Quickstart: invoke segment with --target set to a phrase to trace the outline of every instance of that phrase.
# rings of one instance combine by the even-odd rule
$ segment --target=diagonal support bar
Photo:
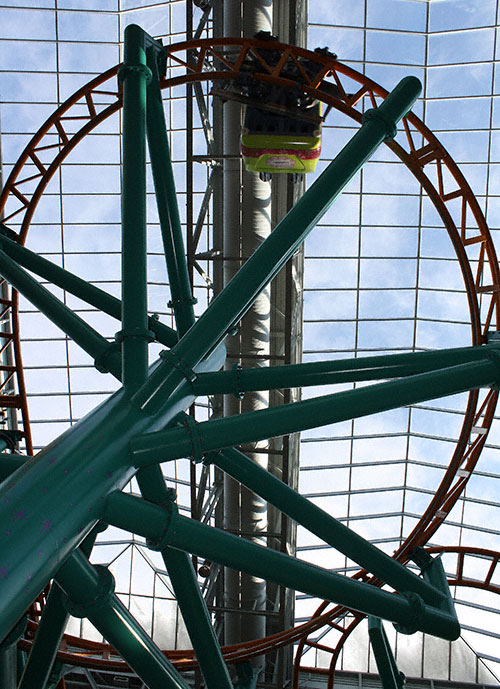
[[[195,319],[193,306],[194,302],[190,282],[175,189],[175,185],[158,74],[158,51],[153,47],[147,50],[147,63],[152,72],[153,77],[147,88],[147,137],[158,211],[171,292],[171,305],[173,309],[178,332],[181,337],[193,324]]]
[[[301,431],[385,411],[403,406],[458,393],[488,385],[496,384],[500,376],[498,362],[493,358],[408,377],[401,380],[386,382],[267,409],[203,422],[192,422],[189,427],[184,426],[147,434],[132,441],[131,446],[137,467],[187,456],[199,458],[207,452]]]
[[[121,377],[121,359],[118,352],[110,350],[111,344],[82,319],[33,278],[5,253],[0,250],[0,272],[8,282],[73,340],[93,358],[99,370],[111,372],[119,381]]]
[[[234,689],[215,634],[206,605],[200,591],[191,560],[188,554],[182,551],[171,548],[164,548],[161,553],[170,578],[187,630],[208,689]]]
[[[105,567],[93,567],[81,553],[76,550],[56,575],[56,580],[69,597],[68,610],[75,616],[86,616],[110,644],[115,648],[143,682],[151,689],[189,689],[189,686],[123,604],[114,593],[114,582],[112,576]]]
[[[500,354],[499,344],[490,344],[481,346],[446,349],[441,350],[327,361],[322,361],[262,368],[246,369],[234,368],[230,370],[200,374],[192,383],[193,392],[197,395],[236,394],[253,391],[333,384],[338,383],[390,379],[408,376],[469,362],[487,359],[496,353]]]
[[[368,618],[369,637],[382,684],[383,689],[402,689],[405,685],[405,675],[398,670],[391,648],[381,621],[381,619],[370,616]]]
[[[400,592],[413,591],[419,594],[427,603],[438,606],[446,596],[441,590],[428,583],[395,560],[387,555],[330,515],[292,489],[276,477],[261,467],[239,451],[234,449],[228,449],[208,456],[207,463],[212,463],[273,505],[327,543],[338,550],[395,589]]]
[[[53,263],[0,233],[0,248],[20,265],[71,294],[118,320],[121,320],[122,305],[120,300],[101,289]],[[168,347],[172,347],[179,340],[176,331],[152,317],[148,317],[148,328],[153,331],[158,341]]]
[[[407,77],[401,81],[376,111],[372,111],[356,134],[305,193],[294,207],[246,262],[225,288],[211,303],[204,313],[173,349],[176,358],[184,367],[191,368],[218,344],[238,322],[250,307],[260,292],[293,254],[344,188],[383,141],[394,135],[395,124],[409,111],[421,91],[421,83],[414,77]],[[134,396],[134,402],[151,412],[172,394],[185,377],[181,367],[173,367],[167,364],[158,369]]]
[[[458,638],[460,627],[455,617],[439,609],[426,605],[418,594],[413,593],[410,597],[393,594],[370,585],[332,572],[230,534],[179,515],[173,502],[164,509],[130,495],[117,492],[108,497],[104,511],[104,519],[115,526],[140,534],[164,547],[168,546],[197,555],[209,560],[320,598],[342,604],[354,610],[384,618],[396,623],[405,624],[409,619],[413,619],[418,630],[451,640]]]

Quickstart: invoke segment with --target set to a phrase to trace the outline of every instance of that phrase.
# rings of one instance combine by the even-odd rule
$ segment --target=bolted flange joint
[[[118,80],[121,84],[127,76],[132,73],[145,75],[148,85],[152,80],[152,73],[150,68],[146,65],[131,65],[123,64],[118,71]]]
[[[159,532],[157,536],[153,538],[147,538],[146,543],[149,549],[160,552],[167,548],[169,545],[169,535],[172,524],[178,512],[176,503],[174,501],[175,495],[175,491],[169,495],[169,498],[162,503],[161,506],[164,512],[165,518],[165,522],[164,527],[161,532]]]
[[[394,628],[399,632],[406,635],[411,635],[420,630],[425,614],[425,604],[421,596],[414,592],[408,592],[401,595],[407,599],[410,608],[407,621],[403,624],[394,624]]]
[[[500,352],[498,351],[492,350],[488,352],[487,357],[490,361],[492,361],[495,366],[496,370],[496,380],[489,385],[492,390],[500,390]]]
[[[110,571],[105,567],[101,565],[92,565],[98,575],[98,582],[96,586],[94,597],[82,603],[74,603],[69,596],[65,596],[64,605],[68,613],[73,616],[79,618],[88,617],[96,610],[102,607],[107,607],[110,603],[111,598],[114,596],[115,584],[114,578]]]
[[[388,141],[394,139],[397,133],[397,128],[396,124],[392,121],[386,118],[380,109],[373,108],[368,110],[363,114],[362,119],[363,124],[370,121],[377,121],[383,125],[386,131],[384,141]]]
[[[110,343],[108,347],[97,357],[94,360],[94,365],[97,370],[101,373],[106,373],[110,372],[110,361],[114,356],[120,352],[120,343],[115,341]]]

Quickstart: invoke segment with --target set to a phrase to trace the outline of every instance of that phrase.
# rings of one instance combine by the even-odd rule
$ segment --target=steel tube
[[[125,28],[124,49],[124,63],[120,72],[123,82],[123,159],[122,204],[122,352],[123,385],[132,393],[147,379],[148,353],[146,243],[146,93],[149,70],[146,65],[145,32],[136,25],[130,25]]]
[[[144,683],[151,689],[189,689],[189,686],[123,604],[114,593],[102,592],[97,572],[81,553],[75,552],[58,572],[56,579],[73,603],[80,604],[85,611],[85,615],[122,657]]]
[[[421,84],[415,77],[407,77],[401,81],[378,109],[376,118],[366,120],[359,130],[262,244],[246,262],[222,292],[216,297],[182,340],[173,348],[176,358],[191,368],[225,336],[241,318],[267,283],[276,275],[356,173],[388,136],[389,123],[395,123],[409,111],[420,92]],[[134,396],[134,401],[142,407],[152,410],[171,394],[186,376],[181,369],[167,364],[159,369]]]
[[[82,319],[33,278],[4,252],[0,250],[0,272],[11,285],[16,289],[48,318],[81,347],[95,360],[102,359],[108,352],[110,343]],[[106,367],[119,381],[121,376],[121,361],[119,353],[112,353],[106,356]]]
[[[100,519],[105,497],[114,490],[123,488],[136,472],[128,448],[131,438],[145,430],[163,427],[193,403],[194,399],[187,385],[176,392],[155,416],[148,416],[133,406],[122,388],[49,445],[35,457],[31,458],[0,485],[0,523],[5,525],[0,534],[0,641],[5,636],[55,573],[64,559],[74,550]],[[203,367],[220,367],[224,352],[218,351],[215,356],[202,363]]]
[[[445,594],[439,589],[427,582],[387,555],[330,515],[292,489],[275,476],[264,470],[236,449],[227,449],[210,456],[208,460],[272,504],[325,542],[338,550],[395,589],[400,592],[413,591],[419,594],[428,604],[437,605],[444,600]]]
[[[498,362],[488,359],[408,377],[404,379],[376,384],[362,388],[337,393],[238,416],[196,423],[197,450],[198,454],[268,438],[318,427],[348,419],[356,418],[465,391],[486,385],[495,384],[499,377]],[[177,428],[147,434],[132,441],[132,448],[137,466],[193,455],[193,429]]]
[[[151,47],[147,52],[147,62],[154,76],[147,88],[147,138],[159,217],[171,294],[171,301],[178,333],[180,337],[192,326],[195,320],[193,304],[194,302],[190,283],[177,201],[162,99],[157,70],[157,51]]]
[[[249,391],[324,385],[338,383],[388,379],[413,375],[472,361],[485,360],[495,352],[500,353],[500,346],[496,344],[448,349],[436,351],[417,352],[329,361],[308,362],[308,363],[259,368],[231,370],[201,374],[192,382],[192,389],[196,395],[241,393]]]
[[[190,557],[183,551],[171,548],[167,548],[162,551],[162,556],[174,590],[176,598],[202,673],[208,689],[234,689],[225,663],[211,622],[210,617],[199,587]]]
[[[353,579],[333,573],[316,566],[192,520],[179,515],[173,506],[167,511],[129,495],[115,493],[107,499],[103,518],[117,527],[129,530],[183,551],[191,553],[218,563],[326,600],[338,602],[352,609],[402,624],[415,617],[416,611],[412,603],[406,598]],[[455,618],[436,608],[428,606],[422,601],[418,608],[418,630],[451,640],[457,639],[461,630]]]
[[[20,265],[64,290],[116,319],[121,320],[122,304],[120,300],[81,278],[55,264],[5,236],[0,233],[0,248]],[[157,340],[169,348],[179,340],[176,331],[152,317],[148,318],[148,326],[155,334]]]

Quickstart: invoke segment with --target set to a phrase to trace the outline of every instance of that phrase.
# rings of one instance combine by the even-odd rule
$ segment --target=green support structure
[[[326,600],[339,602],[351,609],[382,617],[400,625],[404,633],[413,633],[418,630],[451,640],[458,639],[460,628],[456,616],[437,607],[427,605],[418,594],[412,592],[412,596],[397,595],[362,582],[330,572],[325,569],[291,557],[280,552],[254,543],[179,515],[173,502],[163,508],[130,495],[117,492],[107,499],[104,519],[112,525],[138,533],[147,538],[157,549],[168,546],[192,553],[206,559]],[[412,626],[407,626],[409,619],[413,621]]]
[[[59,570],[55,579],[68,596],[67,609],[74,616],[87,617],[121,655],[128,664],[147,685],[152,688],[161,687],[165,689],[191,689],[114,593],[114,580],[108,569],[103,567],[93,567],[81,552],[76,551]]]
[[[382,142],[394,136],[396,124],[410,110],[421,89],[416,78],[406,77],[378,107],[366,113],[361,128],[195,323],[159,81],[164,69],[164,48],[136,25],[125,30],[125,62],[119,72],[123,93],[122,298],[117,299],[17,244],[5,226],[0,227],[0,273],[91,355],[100,370],[108,370],[122,381],[122,388],[29,461],[0,451],[0,639],[6,638],[50,579],[56,579],[19,689],[45,688],[68,611],[88,617],[150,689],[187,689],[186,683],[114,594],[110,571],[90,564],[84,552],[101,520],[146,537],[150,546],[162,553],[208,689],[231,689],[231,683],[188,552],[393,622],[406,634],[419,630],[447,639],[457,639],[459,627],[441,566],[424,562],[423,579],[404,568],[253,463],[233,447],[238,444],[370,413],[498,382],[497,345],[457,349],[444,352],[375,357],[354,361],[324,362],[256,371],[220,372],[225,356],[222,341],[286,262],[360,168]],[[184,455],[212,462],[392,586],[397,593],[344,577],[179,515],[158,464]],[[198,423],[185,413],[199,395],[358,380],[401,379],[236,417]],[[177,333],[147,314],[146,242],[146,139],[149,147]],[[26,273],[27,269],[122,322],[119,351]],[[154,339],[170,348],[148,370],[148,342]],[[256,678],[241,668],[236,686],[253,687]],[[135,475],[143,498],[121,492]],[[223,448],[222,453],[205,457],[205,453]],[[63,610],[61,589],[66,596]]]
[[[122,305],[120,300],[97,287],[29,250],[11,239],[0,233],[0,248],[20,265],[40,276],[92,306],[116,319],[121,321]],[[153,331],[158,342],[168,347],[172,347],[178,340],[177,332],[153,317],[148,318],[148,328]]]
[[[405,686],[405,675],[398,670],[393,654],[384,629],[381,620],[375,617],[369,616],[368,619],[369,633],[369,637],[382,684],[383,689],[403,689]]]
[[[309,363],[247,369],[235,367],[230,370],[200,374],[192,383],[193,392],[197,395],[234,394],[239,396],[246,392],[286,388],[325,385],[353,382],[399,378],[437,370],[460,364],[492,358],[496,353],[500,353],[499,343],[494,343],[475,347],[465,347],[440,350],[366,357],[328,361],[318,361]]]
[[[173,349],[171,354],[134,396],[134,402],[152,414],[178,387],[197,363],[230,332],[246,312],[262,289],[270,282],[296,250],[356,173],[382,143],[394,135],[395,125],[410,109],[420,92],[421,84],[415,77],[407,77],[401,81],[378,108],[367,113],[363,124],[349,143],[345,146],[262,244],[246,262],[225,288],[210,304],[202,315]]]
[[[122,349],[123,386],[132,394],[147,378],[148,356],[148,342],[151,336],[147,320],[147,272],[146,233],[146,100],[147,84],[153,76],[146,64],[146,46],[153,40],[137,25],[130,25],[125,28],[124,63],[120,69],[119,76],[123,84],[123,163],[122,186],[122,330],[120,334]]]
[[[40,687],[44,688],[53,674],[54,662],[69,616],[64,603],[64,595],[60,587],[55,583],[50,589],[44,608],[44,612],[39,623],[36,635],[17,689],[33,689],[33,687]],[[98,533],[103,530],[102,525],[97,525],[81,545],[80,549],[87,558],[91,552]]]
[[[147,130],[150,157],[165,255],[170,283],[171,299],[169,304],[173,309],[177,330],[181,337],[192,326],[195,320],[193,307],[194,301],[191,289],[177,201],[162,99],[159,81],[159,77],[162,70],[161,61],[161,54],[154,46],[147,50],[147,63],[154,76],[148,87]]]
[[[6,279],[35,306],[68,335],[94,359],[97,367],[104,371],[110,371],[119,381],[121,378],[121,364],[119,355],[114,351],[110,343],[50,292],[35,280],[4,252],[0,250],[0,274]]]
[[[132,441],[131,446],[137,467],[181,457],[191,456],[200,461],[204,453],[246,443],[314,428],[356,417],[360,417],[473,389],[485,385],[496,385],[500,377],[499,363],[494,357],[434,371],[415,375],[401,380],[392,381],[262,410],[230,417],[201,422],[147,434]]]

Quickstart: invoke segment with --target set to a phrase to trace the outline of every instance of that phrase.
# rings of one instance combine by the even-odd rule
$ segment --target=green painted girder
[[[194,323],[194,301],[191,288],[177,200],[169,146],[159,79],[158,51],[152,47],[147,50],[147,63],[153,75],[147,89],[147,138],[158,211],[165,255],[170,284],[171,299],[169,304],[173,309],[177,331],[181,337]]]
[[[369,616],[368,619],[369,637],[382,684],[383,689],[402,689],[405,685],[405,675],[398,670],[392,651],[381,620],[375,617]]]
[[[132,440],[131,447],[137,467],[192,455],[199,462],[207,452],[319,427],[392,409],[470,390],[483,386],[496,385],[500,379],[499,363],[496,358],[488,358],[407,377],[403,379],[381,383],[248,413],[186,425],[146,434]]]
[[[108,569],[100,566],[92,566],[78,549],[73,553],[59,570],[56,576],[56,581],[67,594],[66,608],[74,616],[88,618],[107,640],[120,654],[143,681],[152,689],[190,689],[190,687],[131,614],[114,592],[114,580]]]
[[[122,307],[121,300],[111,295],[99,288],[26,248],[4,235],[0,232],[0,248],[20,265],[80,299],[88,304],[118,320],[121,320]],[[154,332],[156,340],[167,347],[173,346],[178,340],[178,336],[175,330],[160,322],[157,318],[150,316],[148,320],[148,328]]]
[[[262,244],[245,263],[225,288],[216,296],[193,326],[172,349],[168,358],[150,377],[147,382],[133,397],[133,402],[151,414],[163,404],[190,373],[194,366],[224,338],[234,328],[262,290],[281,269],[345,187],[380,144],[394,135],[395,123],[407,113],[420,93],[421,83],[414,77],[407,77],[401,81],[378,108],[367,113],[361,127],[346,146],[338,154]]]
[[[147,84],[152,75],[146,64],[146,50],[147,34],[138,26],[130,25],[125,28],[124,51],[124,62],[119,71],[119,78],[123,84],[123,125],[122,148],[123,152],[122,195],[122,329],[120,336],[122,343],[122,380],[124,386],[131,394],[147,380],[148,357],[148,343],[152,336],[148,328],[147,305],[147,257],[146,234],[146,102]]]
[[[456,365],[500,356],[500,344],[495,343],[472,347],[453,348],[434,351],[412,352],[407,353],[311,362],[307,363],[247,369],[236,366],[229,370],[200,374],[192,382],[192,390],[197,395],[233,394],[239,396],[246,392],[333,384],[374,380],[383,380],[403,377],[445,368]]]
[[[261,467],[240,451],[230,448],[207,456],[205,464],[213,464],[276,507],[299,524],[398,591],[415,591],[430,605],[439,606],[446,600],[445,592],[424,580],[377,548],[272,474]]]
[[[119,381],[121,377],[121,361],[119,353],[112,349],[112,345],[107,340],[64,304],[47,289],[41,285],[4,252],[0,249],[0,274],[14,287],[93,358],[100,370],[111,372]]]
[[[103,520],[117,527],[142,535],[158,550],[168,546],[191,553],[209,560],[320,598],[340,603],[354,610],[386,619],[404,627],[410,619],[414,620],[418,630],[449,640],[456,640],[461,632],[456,615],[436,607],[427,605],[418,594],[397,595],[357,580],[333,573],[327,570],[196,521],[179,515],[174,502],[161,507],[131,495],[117,492],[107,498]]]

